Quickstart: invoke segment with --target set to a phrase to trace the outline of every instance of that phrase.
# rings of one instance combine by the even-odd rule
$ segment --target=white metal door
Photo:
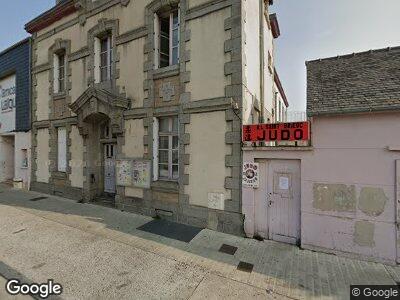
[[[113,193],[113,195],[116,191],[115,165],[115,158],[116,154],[115,152],[116,148],[116,144],[105,144],[104,147],[104,191],[108,193]]]
[[[268,218],[268,222],[269,238],[273,240],[295,244],[299,242],[300,238],[300,192],[301,188],[300,173],[300,161],[294,160],[270,160],[267,164],[267,194]]]

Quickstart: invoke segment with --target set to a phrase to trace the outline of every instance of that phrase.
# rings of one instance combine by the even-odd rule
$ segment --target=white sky
[[[290,110],[297,111],[304,111],[306,103],[306,74],[305,61],[315,59],[380,48],[400,46],[400,0],[275,0],[271,11],[277,13],[281,31],[281,35],[276,41],[276,66],[290,104]]]

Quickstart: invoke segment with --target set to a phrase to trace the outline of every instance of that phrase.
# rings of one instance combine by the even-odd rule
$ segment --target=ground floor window
[[[66,128],[64,127],[61,127],[57,128],[57,134],[58,138],[57,149],[58,154],[57,157],[57,170],[60,172],[66,172],[67,164],[67,145]]]
[[[179,147],[178,116],[171,116],[165,117],[158,118],[154,121],[157,123],[157,132],[154,132],[155,136],[154,142],[154,162],[157,167],[158,168],[153,171],[157,172],[157,176],[155,176],[156,179],[165,180],[177,180],[179,177]]]

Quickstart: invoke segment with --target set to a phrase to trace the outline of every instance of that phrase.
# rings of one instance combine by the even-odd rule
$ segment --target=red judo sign
[[[263,124],[247,125],[243,125],[243,142],[272,141],[304,141],[309,140],[310,136],[310,132],[309,131],[310,127],[309,122],[295,122],[291,123],[279,123]]]

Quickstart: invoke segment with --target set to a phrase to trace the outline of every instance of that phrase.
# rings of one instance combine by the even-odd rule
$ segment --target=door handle
[[[269,206],[272,206],[272,202],[273,203],[270,199],[269,204]]]

